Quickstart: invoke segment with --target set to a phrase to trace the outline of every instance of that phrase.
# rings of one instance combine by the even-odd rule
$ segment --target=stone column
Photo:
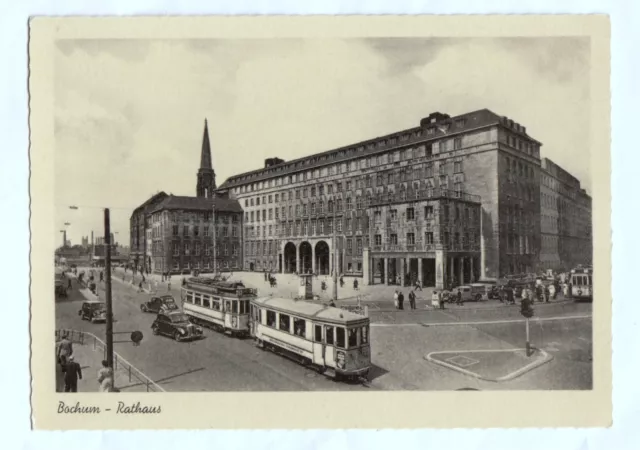
[[[453,282],[455,271],[455,260],[453,256],[449,256],[449,272],[447,277],[446,282],[449,283],[453,284]]]
[[[329,271],[330,275],[333,271],[334,269],[334,252],[330,251],[329,258],[330,256],[329,263]]]
[[[391,284],[389,282],[389,258],[384,257],[384,272],[385,284],[387,285]]]
[[[444,288],[445,281],[444,278],[444,274],[446,270],[445,262],[446,260],[443,250],[436,250],[435,255],[435,265],[436,275],[435,279],[436,289],[440,290]]]
[[[474,257],[470,257],[470,279],[472,283],[476,281],[474,278]]]
[[[312,265],[311,270],[312,268],[312,273],[315,273],[316,269],[316,260],[315,249],[315,245],[311,244],[311,251],[312,249],[311,255],[311,259]]]
[[[459,277],[460,283],[461,285],[465,284],[464,273],[464,257],[460,257],[459,260]]]
[[[405,281],[406,267],[406,262],[405,258],[400,258],[400,286],[403,286]]]
[[[421,287],[423,284],[423,258],[418,258],[418,281],[420,284]]]
[[[281,273],[284,274],[285,272],[285,266],[284,253],[278,255],[279,261],[280,262],[281,260]]]
[[[301,273],[300,256],[300,245],[297,245],[296,248],[296,271],[299,275]]]
[[[370,285],[372,276],[371,275],[371,263],[369,253],[370,252],[368,248],[364,248],[363,251],[362,261],[363,277],[363,282],[362,280],[363,285]]]

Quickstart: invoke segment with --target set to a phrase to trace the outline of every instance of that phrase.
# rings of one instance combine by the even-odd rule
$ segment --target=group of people
[[[394,293],[394,305],[397,310],[404,310],[404,295],[401,291],[397,290]],[[415,290],[413,288],[408,295],[409,307],[412,311],[416,309],[416,297]]]
[[[269,272],[264,272],[264,278],[265,282],[269,282],[271,288],[278,286],[277,285],[277,281],[275,277]]]
[[[78,392],[78,380],[83,379],[82,369],[79,363],[75,359],[73,351],[73,345],[67,334],[63,336],[58,344],[57,353],[57,362],[63,375],[64,383],[64,392]],[[113,391],[114,377],[113,370],[108,365],[107,361],[103,359],[101,368],[98,372],[97,377],[100,392],[109,392]]]

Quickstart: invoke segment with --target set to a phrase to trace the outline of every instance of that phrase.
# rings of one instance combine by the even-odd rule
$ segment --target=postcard
[[[30,23],[31,368],[34,427],[38,429],[220,429],[540,427],[591,427],[611,424],[611,314],[609,21],[607,16],[476,16],[34,17]]]

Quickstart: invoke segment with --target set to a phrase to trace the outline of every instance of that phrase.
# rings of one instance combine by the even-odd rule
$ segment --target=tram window
[[[362,329],[362,344],[367,344],[368,342],[368,326],[363,326]]]
[[[258,309],[258,322],[261,323],[262,323],[262,310],[260,309]]]
[[[267,309],[266,314],[267,326],[274,328],[276,327],[276,314],[274,311],[268,310]]]
[[[290,316],[284,314],[280,314],[280,317],[279,328],[281,331],[290,332]]]
[[[326,327],[326,343],[329,345],[334,345],[334,328],[332,327]]]
[[[322,326],[320,325],[315,325],[314,329],[315,331],[314,335],[315,334],[314,338],[316,342],[322,342]]]
[[[227,300],[225,303],[225,310],[226,312],[230,312],[231,310],[231,301]]]
[[[298,318],[294,318],[293,325],[294,323],[294,332],[297,336],[304,337],[305,337],[306,333],[306,320]]]
[[[186,302],[191,303],[193,303],[193,293],[191,292],[187,292],[186,297]]]
[[[220,303],[219,301],[213,300],[212,303],[212,309],[218,311],[220,310]]]
[[[336,347],[343,348],[345,348],[345,329],[341,327],[336,327]]]
[[[210,304],[209,296],[207,296],[203,295],[203,306],[209,308],[211,307],[211,302]]]
[[[349,328],[348,331],[348,344],[349,348],[354,348],[358,346],[358,339],[357,337],[359,328]]]
[[[197,305],[201,305],[201,294],[195,294],[194,304],[195,303]]]
[[[238,302],[237,300],[233,300],[232,303],[232,312],[234,313],[238,313]]]

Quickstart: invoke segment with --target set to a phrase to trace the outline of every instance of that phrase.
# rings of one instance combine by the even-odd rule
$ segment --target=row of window
[[[174,259],[172,262],[172,270],[190,270],[194,269],[197,270],[204,269],[208,270],[213,268],[213,261],[205,261],[201,263],[200,261],[190,262],[192,261],[184,261],[182,265],[179,260]],[[234,261],[221,260],[218,264],[218,268],[229,269],[235,270],[240,268],[234,264],[238,263]],[[160,263],[162,270],[166,270],[166,268],[163,260]]]
[[[192,291],[186,291],[185,301],[188,303],[218,311],[226,312],[236,314],[249,314],[249,300],[223,299],[219,297],[199,293]]]
[[[287,333],[310,340],[343,349],[355,348],[369,343],[369,326],[346,327],[315,324],[302,318],[287,314],[281,313],[268,309],[264,309],[266,326]],[[263,309],[253,306],[254,310],[254,319],[263,324]]]
[[[451,233],[448,231],[443,231],[440,235],[440,242],[445,245],[455,248],[471,246],[475,246],[477,243],[477,237],[476,233],[471,233],[467,232],[463,233],[457,232]],[[405,245],[415,245],[420,242],[416,240],[416,233],[410,232],[405,235],[406,236]],[[433,232],[424,232],[424,244],[427,245],[435,244]],[[398,245],[398,235],[395,233],[390,233],[388,240],[388,244],[393,245]],[[374,246],[380,246],[383,244],[382,234],[376,234],[374,237]],[[419,233],[417,236],[420,237]]]
[[[182,254],[187,256],[192,255],[198,256],[201,255],[203,246],[197,242],[192,244],[189,242],[180,243],[175,241],[173,244],[173,256],[178,256]],[[239,256],[239,245],[235,243],[230,246],[228,243],[224,243],[219,246],[219,250],[223,256],[228,256],[230,248],[233,256]],[[212,245],[204,245],[204,252],[205,256],[210,256],[212,253]],[[160,245],[159,253],[162,253],[162,245]]]
[[[192,227],[188,225],[184,225],[182,228],[183,233],[181,234],[185,237],[193,236],[196,237],[200,236],[201,228],[200,226],[196,226]],[[227,227],[219,227],[218,230],[219,235],[223,237],[229,237],[229,230],[231,230],[231,237],[239,237],[239,226],[232,226],[231,228]],[[210,226],[206,226],[202,229],[204,237],[208,237],[212,234],[212,230]],[[180,226],[178,225],[172,225],[172,236],[179,236]],[[155,237],[160,237],[163,235],[159,233]]]

